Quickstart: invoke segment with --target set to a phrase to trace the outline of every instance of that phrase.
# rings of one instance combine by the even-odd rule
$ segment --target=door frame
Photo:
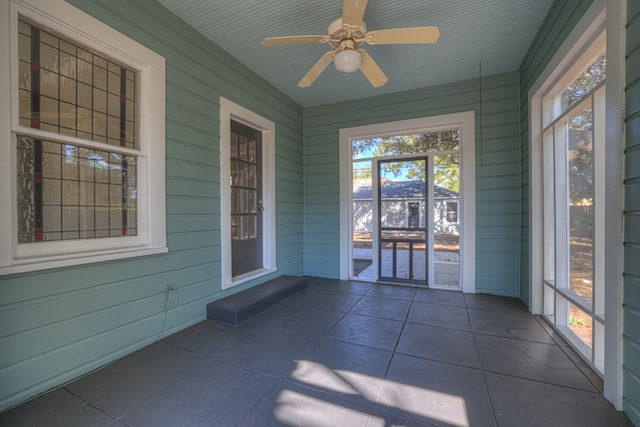
[[[277,271],[276,260],[276,233],[275,172],[275,123],[223,97],[220,97],[220,156],[219,160],[220,168],[220,234],[221,286],[223,290]],[[263,246],[263,267],[259,269],[237,277],[232,277],[230,204],[223,201],[230,201],[231,195],[229,182],[230,178],[230,143],[231,119],[262,132],[262,189],[264,210],[262,214]]]
[[[436,131],[443,128],[460,127],[460,150],[461,194],[459,207],[461,238],[460,242],[461,288],[464,293],[475,293],[475,257],[476,223],[475,158],[475,111],[462,112],[428,117],[360,126],[340,129],[339,134],[340,210],[340,280],[351,280],[353,246],[351,234],[353,226],[352,211],[353,199],[352,162],[351,141],[367,138]],[[373,247],[374,254],[377,248]]]

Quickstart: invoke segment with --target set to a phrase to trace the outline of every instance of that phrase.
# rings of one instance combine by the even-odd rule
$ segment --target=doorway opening
[[[385,256],[381,249],[380,219],[384,209],[396,211],[397,228],[407,228],[407,232],[425,230],[427,242],[413,242],[413,254],[406,241],[403,248],[396,245],[396,279],[398,279],[400,251],[404,250],[405,267],[404,279],[416,280],[420,276],[418,265],[427,283],[410,283],[394,280],[394,283],[475,292],[475,112],[458,113],[340,129],[340,278],[344,280],[387,281],[380,269],[381,257]],[[422,194],[416,198],[396,192],[394,201],[384,204],[377,202],[381,187],[387,200],[384,178],[396,186],[423,186]],[[391,264],[393,269],[393,248],[390,246]],[[409,258],[414,265],[409,269]]]
[[[417,132],[351,140],[352,173],[351,192],[351,254],[350,279],[374,281],[461,290],[461,240],[462,230],[458,219],[461,194],[460,159],[461,126]]]

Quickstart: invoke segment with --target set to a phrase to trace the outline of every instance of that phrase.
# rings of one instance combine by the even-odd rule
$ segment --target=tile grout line
[[[467,316],[471,330],[473,344],[474,344],[478,358],[480,366],[480,371],[483,377],[485,389],[485,391],[489,400],[490,409],[493,416],[495,426],[498,426],[496,411],[494,405],[493,399],[490,392],[487,379],[486,372],[484,368],[482,360],[480,356],[480,352],[477,339],[476,338],[476,334],[474,330],[471,318],[469,311],[469,307],[467,303],[466,297],[463,292],[463,297],[464,299]]]
[[[403,332],[407,323],[410,311],[413,306],[415,299],[416,292],[415,291],[406,314],[399,333],[397,338],[388,363],[385,369],[381,384],[379,388],[378,392],[374,401],[374,407],[375,409],[378,405],[381,394],[386,382],[388,373],[391,365],[397,353],[398,346]],[[397,354],[402,354],[401,352]]]
[[[105,415],[114,421],[124,424],[129,427],[129,424],[121,420],[121,419],[126,413],[116,417],[112,415],[105,410],[97,406],[84,398],[80,395],[74,392],[69,389],[65,386],[60,387],[65,391],[71,395],[77,398],[81,401],[86,405]]]

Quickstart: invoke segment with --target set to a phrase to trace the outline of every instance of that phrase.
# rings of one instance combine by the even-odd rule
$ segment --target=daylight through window
[[[96,53],[25,20],[20,18],[18,39],[20,124],[24,128],[36,129],[85,141],[77,144],[56,141],[54,134],[49,140],[26,132],[17,136],[18,188],[18,242],[23,243],[42,241],[122,236],[135,236],[137,232],[137,162],[136,95],[137,73],[104,55]]]

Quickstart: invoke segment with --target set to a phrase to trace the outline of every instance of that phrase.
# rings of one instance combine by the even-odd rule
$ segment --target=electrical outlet
[[[177,290],[168,287],[167,291],[166,308],[170,308],[175,306],[179,304],[179,299]]]

